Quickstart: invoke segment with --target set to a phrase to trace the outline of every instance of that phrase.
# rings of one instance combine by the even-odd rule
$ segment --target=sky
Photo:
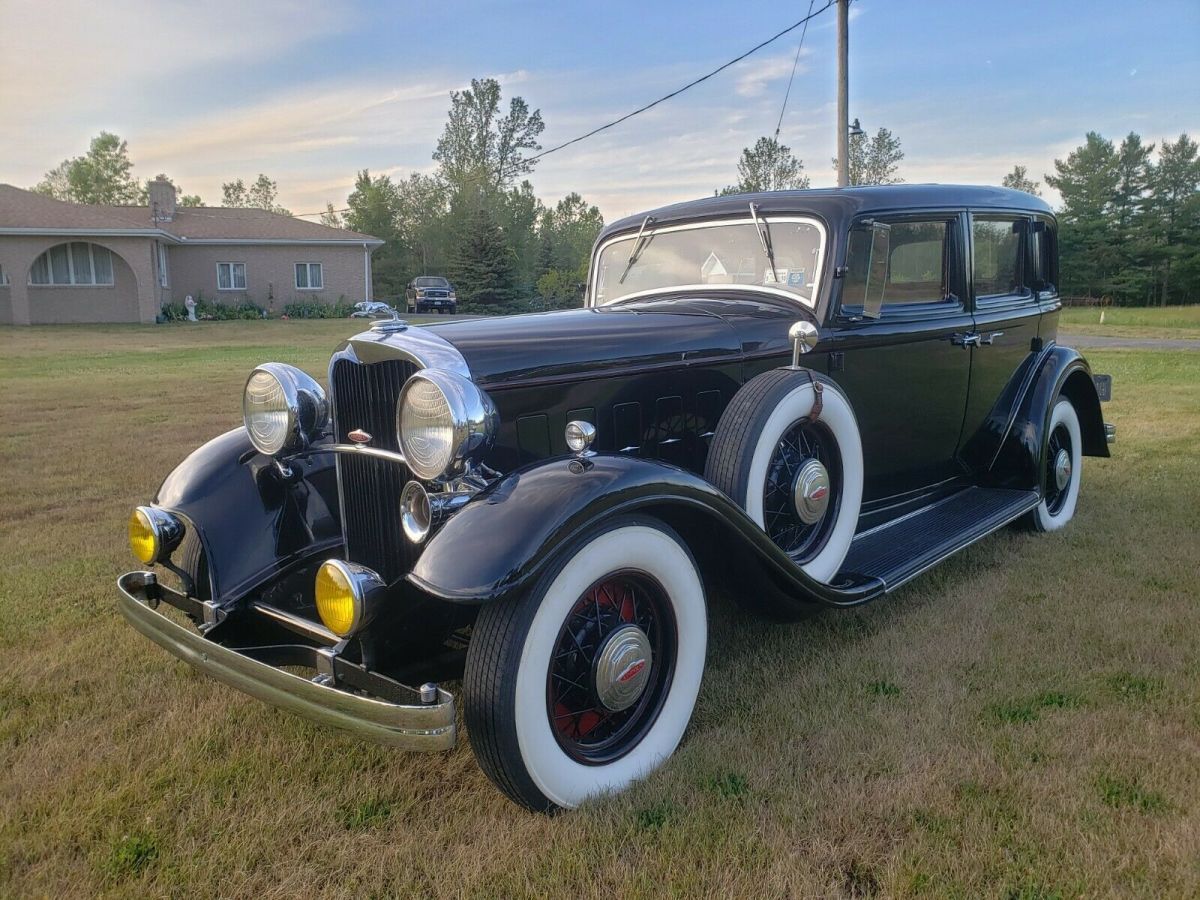
[[[542,146],[552,146],[616,118],[730,60],[804,16],[810,4],[753,0],[485,2],[339,2],[335,0],[0,0],[0,181],[29,188],[62,159],[84,153],[91,137],[105,129],[125,138],[139,178],[166,172],[184,190],[217,205],[223,181],[266,173],[278,182],[280,202],[298,214],[343,206],[358,169],[398,176],[434,169],[431,157],[449,106],[449,94],[478,77],[496,77],[506,97],[521,95],[545,117]],[[884,125],[900,138],[906,155],[899,173],[909,182],[997,183],[1017,163],[1039,180],[1092,130],[1118,140],[1132,129],[1154,144],[1186,132],[1200,139],[1200,1],[1036,0],[855,0],[850,11],[850,113],[869,133]],[[674,100],[540,162],[530,180],[546,203],[577,190],[610,220],[670,202],[704,196],[735,181],[740,150],[775,129],[800,37],[799,29]],[[831,8],[809,24],[779,137],[804,163],[814,186],[833,185],[836,126],[835,14]]]

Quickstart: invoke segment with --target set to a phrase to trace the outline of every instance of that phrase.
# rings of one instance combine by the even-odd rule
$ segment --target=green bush
[[[290,319],[316,319],[347,318],[354,310],[354,305],[342,299],[332,305],[314,301],[298,301],[284,305],[283,315]]]

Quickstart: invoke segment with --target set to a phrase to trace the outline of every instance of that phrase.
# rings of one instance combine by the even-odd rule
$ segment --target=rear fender
[[[992,479],[1002,484],[1040,490],[1048,426],[1053,407],[1060,396],[1068,398],[1074,406],[1080,422],[1083,456],[1109,457],[1099,398],[1087,361],[1074,349],[1052,344],[1039,355],[1035,370],[1018,402],[1003,442],[991,467]]]
[[[664,463],[616,454],[599,454],[584,458],[559,458],[526,467],[500,479],[462,508],[430,539],[408,579],[417,589],[452,603],[481,604],[511,597],[532,585],[560,550],[585,538],[596,525],[613,516],[635,512],[654,516],[675,528],[689,545],[706,580],[738,581],[741,595],[758,594],[766,611],[790,618],[823,606],[852,606],[882,593],[883,583],[875,579],[851,578],[834,586],[814,581],[795,565],[732,500],[698,475]]]
[[[162,482],[153,504],[181,516],[202,542],[213,599],[219,603],[240,595],[300,559],[315,552],[337,546],[341,540],[336,474],[333,453],[319,453],[288,461],[292,476],[285,477],[272,459],[254,450],[243,427],[216,437],[193,452]]]

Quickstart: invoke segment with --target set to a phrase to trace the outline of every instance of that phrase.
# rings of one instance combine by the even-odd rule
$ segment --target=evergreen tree
[[[1163,305],[1173,302],[1192,302],[1200,298],[1200,162],[1197,145],[1188,135],[1183,134],[1173,143],[1164,141],[1158,164],[1151,175],[1150,228],[1153,244],[1153,256],[1158,272],[1158,302]]]
[[[1112,143],[1095,132],[1088,132],[1083,145],[1072,151],[1065,160],[1054,160],[1056,174],[1044,176],[1047,184],[1059,191],[1062,201],[1059,241],[1061,260],[1061,279],[1064,293],[1100,296],[1109,286],[1114,269],[1111,249],[1116,233],[1112,217],[1119,179],[1117,152]]]
[[[503,305],[511,302],[517,298],[513,253],[501,229],[486,206],[477,204],[467,215],[450,261],[449,276],[455,286],[460,302],[487,305]]]

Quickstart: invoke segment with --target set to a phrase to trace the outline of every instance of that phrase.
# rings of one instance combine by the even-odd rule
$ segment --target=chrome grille
[[[370,567],[390,583],[409,572],[418,551],[404,536],[399,519],[399,500],[402,488],[410,476],[407,467],[385,459],[349,454],[338,454],[337,462],[347,558],[351,561]],[[418,369],[413,363],[400,360],[389,360],[368,365],[341,358],[335,362],[330,374],[330,381],[336,438],[339,443],[349,443],[348,432],[359,429],[372,435],[371,447],[399,451],[395,430],[395,409],[403,384]]]

